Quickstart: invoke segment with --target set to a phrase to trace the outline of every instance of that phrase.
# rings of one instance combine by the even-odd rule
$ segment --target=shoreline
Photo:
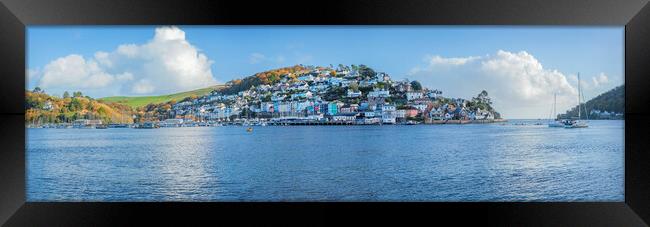
[[[169,128],[180,128],[203,127],[221,127],[230,126],[253,127],[280,126],[372,126],[395,125],[402,125],[406,126],[415,125],[460,125],[483,124],[503,124],[512,121],[539,121],[537,122],[548,121],[545,119],[496,119],[492,120],[435,120],[423,122],[411,123],[401,122],[403,123],[359,123],[350,121],[328,122],[300,121],[274,122],[262,122],[246,123],[242,122],[222,123],[196,123],[185,125],[163,126],[158,123],[152,123],[153,126],[145,127],[138,127],[138,124],[119,124],[97,125],[75,126],[68,124],[61,123],[57,124],[31,125],[25,125],[25,128],[42,128],[65,129],[96,129],[119,128],[144,129]],[[593,119],[593,121],[621,121],[625,119]]]
[[[25,125],[25,128],[44,128],[67,129],[96,129],[119,128],[145,129],[168,128],[206,127],[242,126],[250,127],[257,126],[265,127],[266,126],[371,126],[394,125],[433,125],[456,124],[460,125],[471,124],[487,124],[508,122],[508,119],[496,119],[492,120],[436,120],[424,122],[410,123],[360,123],[349,121],[327,122],[301,121],[271,122],[266,122],[262,123],[256,122],[251,124],[249,123],[238,122],[232,123],[217,123],[201,124],[197,123],[188,125],[166,126],[161,126],[158,124],[154,123],[152,127],[138,127],[138,124],[120,124],[120,127],[111,127],[111,125],[97,125],[75,126],[68,124],[61,123],[57,124],[31,125]]]

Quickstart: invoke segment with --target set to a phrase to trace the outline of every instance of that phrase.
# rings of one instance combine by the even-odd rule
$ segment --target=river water
[[[590,121],[590,127],[582,129],[549,128],[544,125],[533,125],[534,121],[514,121],[503,124],[360,126],[278,126],[256,127],[250,133],[240,126],[147,129],[27,129],[27,201],[34,201],[624,201],[624,121]]]

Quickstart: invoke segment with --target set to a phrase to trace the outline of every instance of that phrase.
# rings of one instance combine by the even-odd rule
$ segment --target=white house
[[[362,94],[362,92],[360,91],[356,91],[356,92],[350,89],[348,89],[347,93],[347,97],[352,98],[360,97]]]
[[[53,109],[53,105],[51,101],[50,102],[49,100],[45,102],[43,108],[44,110],[48,110],[48,111]]]
[[[181,127],[183,123],[183,119],[165,119],[160,125],[163,127]]]
[[[371,98],[385,98],[390,97],[390,92],[387,90],[382,90],[376,89],[374,90],[369,92],[368,97]]]
[[[292,100],[293,99],[304,98],[311,98],[313,95],[313,93],[309,91],[305,91],[307,92],[296,93],[291,95]]]
[[[416,108],[417,108],[419,112],[425,112],[428,106],[427,104],[421,103],[422,104],[411,105]]]
[[[382,123],[387,124],[392,124],[396,123],[396,107],[393,105],[383,105],[382,108]]]

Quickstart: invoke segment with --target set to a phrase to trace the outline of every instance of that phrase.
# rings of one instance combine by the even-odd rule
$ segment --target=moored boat
[[[556,119],[548,123],[548,127],[565,127],[565,122],[564,122],[561,120],[557,119],[556,106],[556,95],[558,94],[554,94],[554,99],[553,110],[550,118],[548,119],[552,119],[554,118]]]
[[[574,128],[587,128],[588,126],[587,122],[581,120],[582,116],[581,117],[582,109],[582,93],[580,83],[580,75],[578,72],[578,118],[574,120],[567,120],[564,127],[565,128],[569,129]],[[587,111],[585,106],[585,114],[587,114]]]

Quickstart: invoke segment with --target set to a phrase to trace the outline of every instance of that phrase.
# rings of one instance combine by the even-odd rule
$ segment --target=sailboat
[[[550,118],[548,119],[552,119],[554,120],[553,121],[548,123],[548,127],[565,127],[565,123],[564,122],[557,119],[556,108],[556,97],[557,93],[555,93],[554,96],[554,101],[552,114]],[[553,119],[554,117],[556,119]]]
[[[588,125],[586,121],[582,121],[581,119],[582,105],[582,96],[580,76],[578,72],[578,119],[574,120],[570,120],[566,122],[564,127],[567,128],[584,128],[588,127]],[[586,111],[586,106],[585,109],[585,114],[587,114]]]

